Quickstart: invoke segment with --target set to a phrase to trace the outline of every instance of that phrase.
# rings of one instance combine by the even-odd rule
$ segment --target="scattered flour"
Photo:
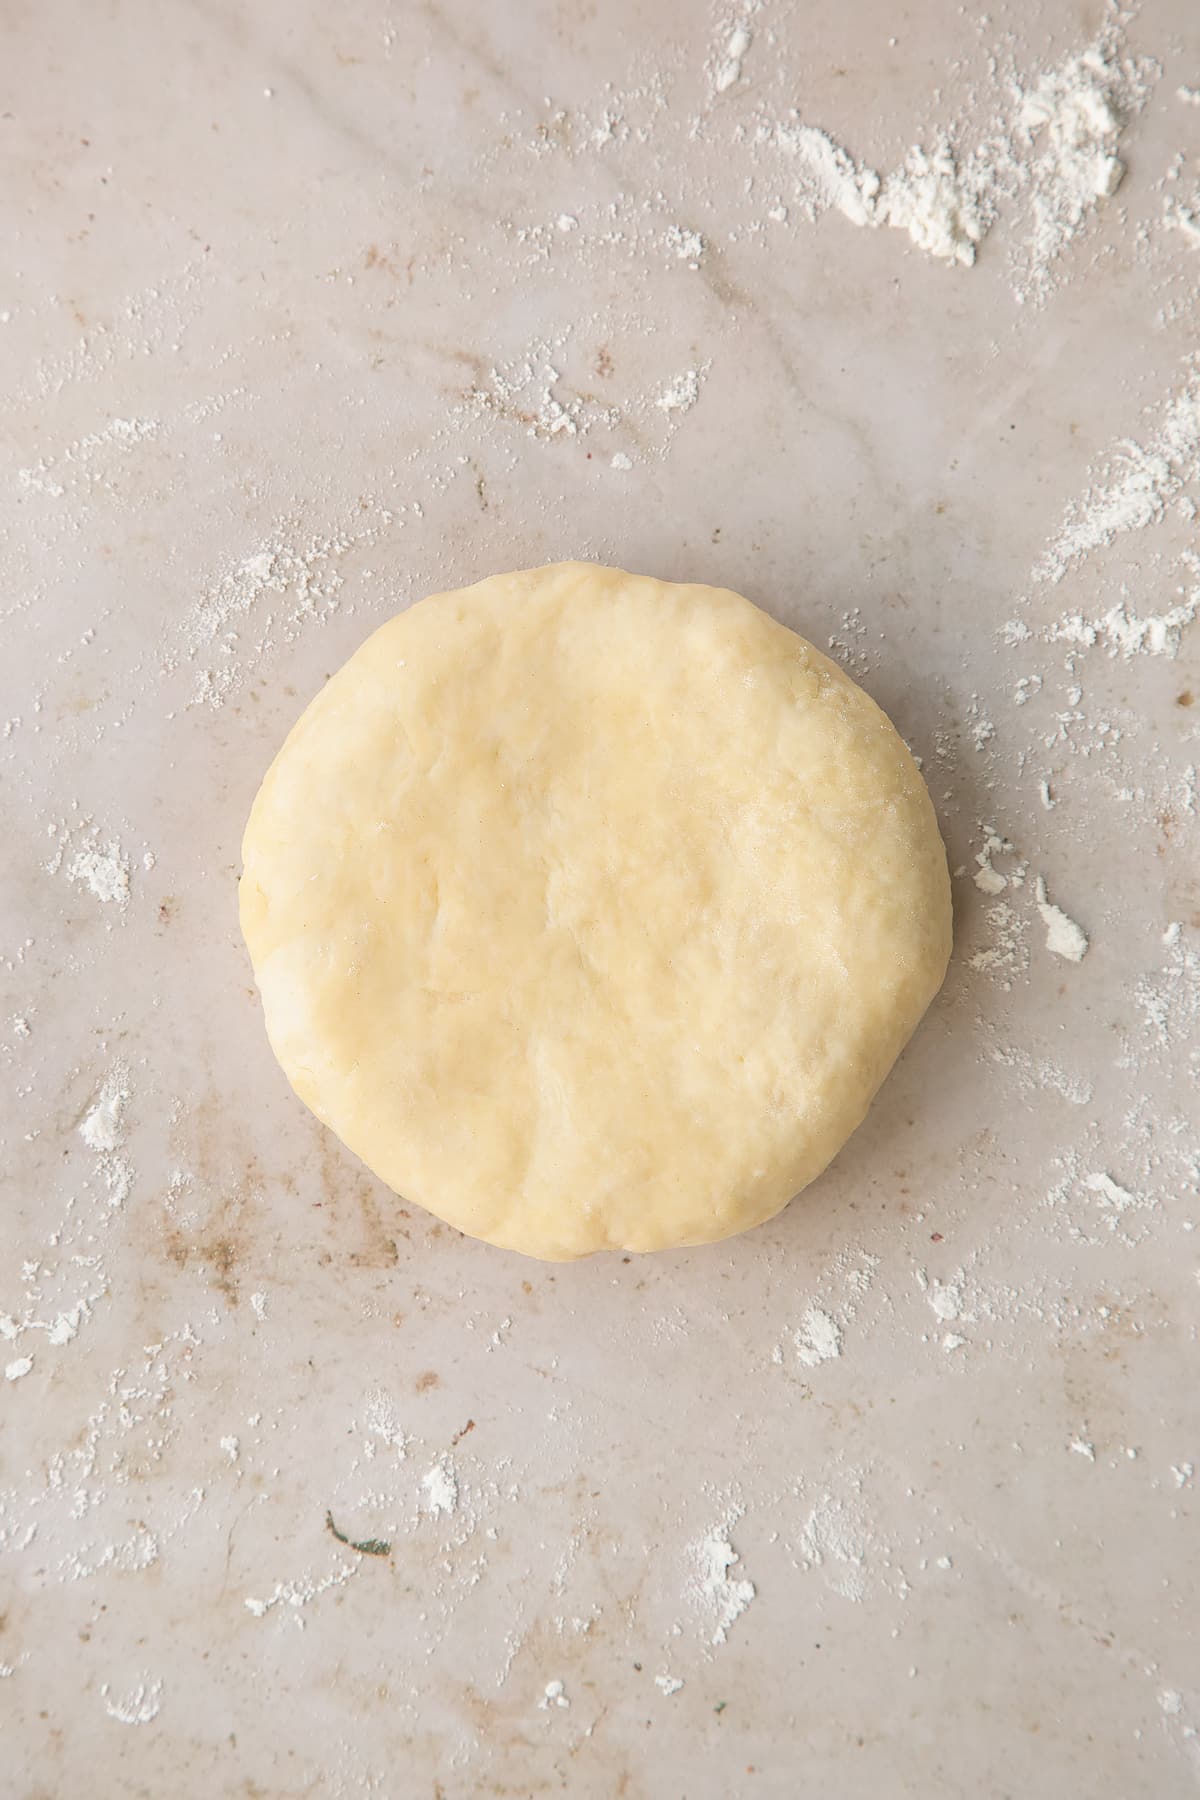
[[[459,1489],[456,1476],[447,1459],[442,1458],[421,1477],[422,1499],[422,1510],[432,1515],[452,1514],[458,1505]]]
[[[741,1560],[728,1538],[733,1520],[716,1527],[691,1547],[693,1573],[688,1585],[689,1598],[707,1619],[706,1629],[712,1627],[709,1642],[713,1645],[725,1644],[730,1628],[755,1599],[756,1589],[752,1581],[730,1573]]]
[[[1034,580],[1056,583],[1097,549],[1109,546],[1120,536],[1163,520],[1168,503],[1180,496],[1185,486],[1200,477],[1200,364],[1193,358],[1181,388],[1158,406],[1144,444],[1127,438],[1110,451],[1097,468],[1083,497],[1068,508],[1062,523],[1034,571]]]
[[[367,1398],[363,1406],[362,1427],[367,1437],[366,1455],[373,1458],[376,1448],[375,1439],[381,1440],[387,1448],[395,1450],[398,1460],[404,1460],[406,1455],[407,1437],[400,1425],[393,1402],[382,1390],[375,1390]]]
[[[681,1691],[685,1684],[682,1679],[669,1674],[662,1674],[655,1676],[655,1684],[665,1697],[670,1697]]]
[[[1096,1195],[1100,1203],[1111,1208],[1115,1213],[1120,1214],[1130,1209],[1144,1206],[1146,1202],[1114,1181],[1107,1173],[1094,1172],[1085,1176],[1083,1184],[1088,1191]]]
[[[1083,930],[1059,908],[1049,902],[1044,879],[1039,875],[1036,886],[1036,904],[1046,930],[1045,944],[1048,951],[1062,959],[1077,963],[1082,961],[1089,948],[1089,941]]]
[[[832,1589],[846,1599],[859,1602],[865,1593],[868,1538],[862,1519],[856,1506],[845,1497],[827,1492],[819,1497],[808,1513],[797,1544],[801,1566],[810,1569],[822,1568]]]
[[[816,1307],[809,1307],[794,1335],[794,1341],[799,1361],[807,1367],[814,1367],[825,1361],[838,1357],[841,1353],[842,1333],[836,1321],[825,1311]]]
[[[124,1139],[123,1116],[130,1097],[127,1067],[118,1062],[105,1078],[98,1094],[78,1127],[79,1134],[90,1148],[98,1153],[108,1153],[118,1148]]]
[[[102,903],[114,903],[123,911],[128,904],[130,896],[130,862],[116,841],[111,840],[104,847],[90,842],[76,851],[67,869],[68,878],[75,884],[88,890]]]
[[[566,1710],[570,1705],[570,1701],[565,1691],[564,1682],[560,1679],[553,1679],[546,1683],[541,1697],[538,1702],[539,1709],[548,1709],[552,1707]]]
[[[15,1382],[30,1373],[34,1365],[34,1358],[28,1355],[10,1361],[5,1367],[5,1379],[9,1382]]]
[[[1119,35],[1113,26],[1096,42],[1058,68],[1044,73],[1022,98],[1017,119],[1018,142],[1029,149],[1030,214],[1031,226],[1027,250],[1029,287],[1020,297],[1041,298],[1047,286],[1050,267],[1069,245],[1098,201],[1113,196],[1123,177],[1125,167],[1116,153],[1123,120],[1144,98],[1147,72],[1120,62],[1115,53]]]
[[[1107,646],[1110,657],[1122,656],[1126,661],[1137,655],[1162,656],[1172,661],[1178,654],[1185,628],[1194,622],[1200,600],[1200,585],[1189,594],[1181,588],[1178,603],[1161,614],[1142,616],[1129,612],[1127,603],[1120,603],[1093,621],[1078,614],[1063,617],[1049,632],[1052,641],[1064,642],[1081,649],[1093,648],[1100,641]]]
[[[976,868],[972,878],[976,887],[987,896],[994,897],[1006,891],[1010,885],[1019,889],[1024,883],[1027,864],[1020,862],[1009,872],[997,870],[992,859],[999,857],[1012,857],[1015,853],[1015,846],[991,827],[985,827],[983,847],[975,856]]]
[[[78,1128],[80,1137],[95,1154],[106,1186],[109,1205],[114,1208],[123,1205],[132,1189],[133,1171],[124,1151],[126,1132],[124,1120],[126,1109],[132,1096],[128,1066],[121,1060],[113,1064]]]
[[[302,1630],[306,1621],[301,1615],[301,1609],[333,1588],[343,1586],[358,1573],[362,1558],[356,1558],[353,1562],[340,1562],[329,1575],[317,1581],[305,1578],[295,1578],[277,1583],[271,1593],[265,1598],[245,1597],[244,1606],[254,1617],[261,1618],[278,1605],[285,1605],[293,1611],[296,1623]]]
[[[1155,67],[1122,56],[1122,21],[1114,17],[1091,45],[999,100],[996,117],[973,149],[957,150],[947,129],[934,132],[930,147],[913,146],[901,167],[886,176],[856,161],[827,132],[793,114],[784,123],[759,127],[758,139],[792,158],[798,169],[797,199],[811,217],[833,208],[858,227],[888,225],[906,231],[913,244],[936,259],[969,267],[1006,201],[1024,203],[1025,217],[1020,245],[1012,260],[1014,293],[1018,301],[1040,303],[1051,289],[1051,268],[1087,222],[1098,203],[1114,194],[1124,171],[1117,152],[1122,127],[1144,104]]]
[[[1192,249],[1200,250],[1200,186],[1196,186],[1186,201],[1173,194],[1165,197],[1163,203],[1162,223],[1166,230],[1178,232]]]
[[[1029,954],[1024,935],[1024,926],[1021,916],[1007,900],[999,899],[986,908],[984,918],[990,941],[968,958],[969,966],[976,971],[994,976],[1005,991],[1011,990],[1013,977],[1024,972],[1028,966]]]
[[[149,1724],[157,1717],[161,1708],[164,1686],[163,1680],[145,1678],[121,1696],[110,1697],[109,1683],[103,1683],[99,1691],[105,1702],[105,1711],[109,1717],[123,1724],[137,1726]]]
[[[945,1323],[959,1319],[963,1306],[963,1292],[959,1281],[944,1283],[935,1278],[930,1285],[927,1292],[927,1301],[937,1317]]]
[[[663,388],[656,401],[657,406],[666,413],[687,412],[695,405],[699,398],[702,377],[705,371],[701,368],[690,368],[676,377]]]
[[[710,100],[729,91],[741,80],[744,60],[753,43],[753,33],[750,23],[759,6],[759,0],[753,0],[753,4],[744,8],[740,17],[726,21],[719,34],[718,43],[707,62],[706,68],[709,84]]]

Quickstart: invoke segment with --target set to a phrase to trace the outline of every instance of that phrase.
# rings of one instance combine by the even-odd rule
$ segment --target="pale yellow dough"
[[[574,563],[501,576],[420,603],[379,629],[314,698],[267,773],[244,835],[241,916],[277,1057],[300,1098],[389,1186],[469,1234],[536,1257],[563,1261],[609,1247],[639,1252],[720,1239],[765,1221],[824,1169],[853,1130],[943,980],[951,941],[948,866],[928,793],[909,753],[880,709],[820,652],[735,593]]]

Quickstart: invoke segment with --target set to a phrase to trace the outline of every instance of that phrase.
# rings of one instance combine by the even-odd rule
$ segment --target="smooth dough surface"
[[[548,1260],[570,1259],[609,1247],[638,1252],[721,1239],[770,1218],[823,1169],[850,1135],[943,980],[951,939],[947,863],[928,793],[910,754],[875,702],[812,646],[737,594],[575,563],[504,575],[420,603],[380,628],[314,698],[267,773],[244,835],[240,911],[274,1049],[298,1096],[389,1186],[468,1234]]]

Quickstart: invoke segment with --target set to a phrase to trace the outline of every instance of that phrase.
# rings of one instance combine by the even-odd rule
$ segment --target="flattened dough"
[[[607,1247],[639,1252],[720,1239],[765,1221],[823,1170],[853,1130],[943,980],[951,940],[947,863],[929,797],[911,756],[878,706],[812,646],[735,593],[574,563],[504,575],[420,603],[380,628],[314,698],[267,773],[244,835],[240,912],[276,1054],[297,1094],[386,1184],[468,1234],[539,1258],[564,1261]]]

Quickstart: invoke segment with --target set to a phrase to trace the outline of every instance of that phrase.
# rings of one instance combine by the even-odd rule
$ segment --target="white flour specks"
[[[421,1503],[422,1510],[432,1515],[452,1514],[458,1508],[459,1488],[456,1475],[448,1460],[444,1456],[421,1477],[422,1498]]]
[[[935,1278],[929,1286],[926,1293],[927,1302],[938,1318],[944,1322],[954,1321],[959,1318],[963,1307],[963,1290],[958,1280],[946,1284]]]
[[[1109,452],[1098,467],[1084,496],[1068,508],[1061,526],[1034,571],[1034,580],[1056,583],[1097,549],[1111,545],[1119,536],[1163,520],[1168,503],[1180,496],[1186,484],[1200,476],[1200,368],[1192,361],[1183,385],[1157,408],[1151,430],[1143,444],[1127,438]]]
[[[126,1132],[124,1118],[132,1093],[127,1064],[118,1060],[112,1066],[78,1127],[79,1135],[96,1156],[105,1184],[109,1205],[114,1208],[123,1205],[132,1188],[133,1172],[123,1149]]]
[[[90,1148],[98,1153],[112,1152],[123,1140],[123,1115],[130,1096],[127,1067],[122,1063],[116,1063],[110,1071],[78,1128],[79,1134]]]
[[[1117,153],[1121,127],[1143,106],[1154,68],[1123,57],[1120,23],[1114,20],[1089,47],[1037,76],[1024,88],[1015,81],[1007,92],[992,69],[997,111],[975,146],[958,150],[948,129],[934,130],[929,147],[914,146],[900,168],[885,176],[857,162],[824,131],[794,115],[781,124],[760,127],[757,139],[791,156],[798,168],[797,200],[810,217],[834,208],[855,225],[875,228],[886,225],[905,230],[913,244],[934,258],[968,267],[999,216],[1002,201],[1024,201],[1019,244],[1011,259],[1014,298],[1040,304],[1052,287],[1052,268],[1101,201],[1114,193],[1124,170]]]
[[[1011,990],[1013,977],[1027,970],[1029,959],[1022,917],[1006,899],[998,899],[985,909],[984,919],[989,941],[970,956],[968,962],[971,969],[992,975],[1005,991]]]
[[[1193,1038],[1200,1023],[1200,953],[1176,932],[1166,944],[1167,955],[1160,974],[1144,976],[1135,986],[1134,996],[1151,1043],[1163,1051],[1177,1051]]]
[[[146,1677],[120,1696],[110,1696],[109,1683],[102,1684],[100,1691],[105,1703],[105,1713],[111,1718],[124,1725],[139,1726],[149,1724],[157,1717],[161,1708],[164,1686],[163,1680]]]
[[[130,894],[130,861],[115,840],[110,840],[105,846],[91,841],[77,850],[67,868],[68,879],[86,890],[103,903],[115,903],[122,911],[128,905]]]
[[[1016,847],[991,827],[985,827],[983,847],[975,856],[976,868],[972,876],[975,886],[987,896],[994,897],[1006,891],[1010,883],[1015,887],[1023,886],[1027,864],[1020,862],[1009,872],[996,869],[993,858],[1013,856]]]
[[[676,225],[671,225],[665,235],[666,246],[677,260],[686,261],[691,269],[697,270],[706,248],[706,241],[701,233]]]
[[[1114,1180],[1105,1172],[1094,1172],[1085,1176],[1083,1183],[1086,1190],[1096,1196],[1099,1204],[1110,1209],[1118,1215],[1132,1208],[1144,1206],[1146,1202]]]
[[[35,466],[18,469],[17,478],[22,489],[56,499],[63,498],[71,484],[78,481],[95,482],[98,472],[94,465],[98,456],[111,449],[128,450],[159,433],[161,426],[158,420],[114,418],[108,426],[80,438],[56,454],[39,460]]]
[[[469,390],[466,407],[477,416],[488,415],[523,426],[528,436],[545,442],[574,439],[585,434],[596,424],[616,424],[614,411],[574,389],[563,375],[564,359],[572,333],[568,329],[550,338],[532,338],[521,356],[495,364]]]
[[[663,1695],[669,1698],[681,1691],[685,1684],[683,1680],[670,1674],[660,1674],[655,1677],[655,1684]]]
[[[861,1601],[866,1588],[867,1534],[856,1504],[843,1496],[827,1492],[819,1497],[809,1511],[796,1546],[801,1566],[810,1569],[822,1569],[831,1588],[848,1600]]]
[[[753,42],[753,33],[750,22],[759,5],[759,0],[752,0],[752,4],[742,7],[739,16],[726,20],[718,33],[717,44],[706,63],[710,100],[734,87],[742,78],[743,64]]]
[[[728,1538],[734,1520],[728,1519],[689,1548],[693,1568],[687,1589],[689,1598],[705,1619],[711,1645],[725,1644],[730,1628],[754,1600],[757,1591],[751,1581],[732,1572],[741,1560]]]
[[[123,1061],[118,1061],[113,1064],[78,1127],[79,1135],[96,1156],[105,1185],[109,1205],[114,1208],[123,1205],[132,1188],[133,1171],[124,1151],[126,1129],[123,1117],[132,1095],[128,1067]]]
[[[539,1708],[545,1710],[552,1708],[565,1709],[570,1707],[570,1700],[565,1690],[565,1683],[560,1679],[553,1679],[545,1684],[542,1695],[538,1702]]]
[[[28,1355],[13,1360],[6,1364],[4,1371],[6,1381],[15,1382],[30,1373],[34,1365],[34,1358]]]
[[[763,132],[763,139],[793,158],[798,168],[797,198],[809,217],[833,208],[854,225],[876,228],[887,224],[906,231],[914,245],[938,259],[970,266],[989,223],[978,198],[962,175],[946,137],[939,137],[930,151],[914,146],[901,169],[884,178],[875,170],[859,164],[822,129],[790,121]]]
[[[794,1335],[794,1341],[799,1361],[807,1367],[814,1367],[841,1354],[842,1331],[830,1314],[815,1306],[808,1308]]]
[[[681,373],[665,386],[657,397],[656,404],[664,413],[683,413],[689,411],[699,399],[702,377],[705,372],[704,368],[691,368]]]
[[[1076,963],[1081,962],[1088,951],[1089,941],[1083,930],[1058,907],[1048,901],[1045,880],[1039,875],[1036,886],[1036,904],[1046,930],[1045,946],[1049,952],[1065,960]]]
[[[1051,640],[1065,642],[1079,649],[1093,648],[1097,643],[1105,644],[1110,657],[1122,656],[1127,661],[1138,655],[1160,656],[1173,660],[1178,654],[1185,628],[1194,622],[1200,602],[1199,586],[1189,594],[1181,587],[1177,603],[1163,613],[1143,616],[1131,611],[1127,602],[1122,602],[1092,621],[1077,613],[1064,617],[1050,631]]]
[[[327,1576],[315,1581],[307,1578],[295,1578],[277,1583],[271,1593],[264,1598],[246,1597],[243,1605],[254,1617],[261,1618],[278,1605],[286,1605],[292,1612],[297,1626],[303,1629],[305,1621],[300,1610],[331,1589],[345,1585],[358,1571],[362,1558],[349,1562],[342,1562]]]
[[[356,545],[372,543],[378,526],[357,520],[351,529],[293,537],[286,521],[280,522],[271,540],[224,572],[203,593],[184,621],[182,633],[188,659],[199,664],[191,703],[218,707],[234,693],[270,643],[275,630],[291,638],[306,621],[326,618],[338,608],[343,580],[339,564]],[[241,643],[241,632],[253,617],[256,641],[244,648]]]
[[[797,197],[810,218],[829,208],[836,210],[858,227],[875,224],[882,182],[877,172],[861,166],[823,130],[797,121],[762,129],[761,141],[772,145],[796,161],[799,171]]]
[[[913,245],[939,260],[971,266],[990,222],[989,213],[970,175],[961,172],[947,139],[941,135],[929,152],[917,146],[910,150],[902,170],[887,180],[880,201],[880,212],[889,225],[906,231]]]
[[[1050,266],[1063,252],[1098,201],[1114,195],[1125,170],[1116,152],[1124,116],[1140,105],[1146,88],[1143,75],[1116,55],[1117,33],[1111,29],[1095,44],[1040,77],[1022,99],[1017,120],[1018,139],[1029,148],[1030,228],[1027,250],[1027,286],[1018,297],[1042,298],[1048,285]]]
[[[404,1460],[406,1453],[407,1437],[399,1423],[392,1399],[380,1389],[368,1395],[362,1412],[362,1428],[366,1436],[365,1453],[369,1459],[376,1454],[376,1440],[382,1441],[385,1446],[395,1452],[398,1460]]]

